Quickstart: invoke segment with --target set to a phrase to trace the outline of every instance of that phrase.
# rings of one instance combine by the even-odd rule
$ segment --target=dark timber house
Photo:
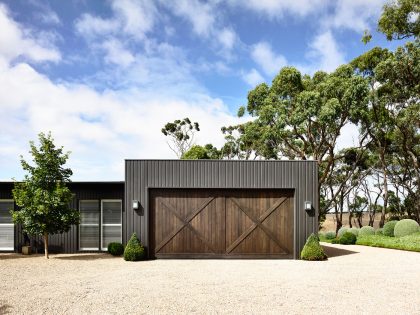
[[[204,160],[125,160],[125,182],[72,182],[68,186],[75,195],[72,205],[81,212],[81,223],[71,228],[70,232],[51,236],[49,249],[53,252],[75,253],[85,251],[105,251],[109,242],[119,241],[125,244],[133,232],[137,233],[142,243],[148,248],[149,258],[298,258],[307,237],[318,229],[318,169],[315,161],[260,161]],[[4,181],[0,186],[0,251],[20,251],[24,241],[21,228],[12,224],[8,209],[15,208],[11,192],[14,183]],[[31,238],[32,247],[41,251],[43,247],[42,238]]]

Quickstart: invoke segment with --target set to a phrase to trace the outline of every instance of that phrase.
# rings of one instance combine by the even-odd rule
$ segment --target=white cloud
[[[231,52],[237,42],[239,42],[239,37],[235,31],[230,27],[223,24],[220,18],[222,12],[220,9],[218,1],[212,1],[204,3],[197,0],[190,0],[168,1],[161,0],[161,4],[170,10],[173,14],[186,20],[192,25],[192,31],[199,37],[204,40],[209,40],[219,49],[221,45],[222,50],[219,50],[220,54],[228,59],[231,57]]]
[[[245,1],[237,0],[230,0],[229,2],[231,5],[243,7],[253,11],[270,18],[282,18],[285,14],[289,14],[293,16],[304,17],[312,13],[317,12],[323,9],[327,6],[329,1],[321,0],[249,0]]]
[[[267,75],[275,75],[283,67],[287,65],[287,61],[285,57],[279,54],[274,53],[270,44],[266,42],[260,42],[251,47],[251,56],[256,63],[260,66]]]
[[[260,73],[254,68],[253,67],[250,71],[242,73],[242,79],[251,86],[256,86],[256,85],[261,83],[264,82],[264,79]]]
[[[20,176],[18,155],[27,152],[29,140],[36,139],[36,133],[51,131],[58,144],[64,145],[66,150],[72,151],[70,165],[75,171],[74,179],[107,180],[123,179],[123,158],[176,158],[167,146],[165,137],[159,131],[166,122],[179,118],[188,117],[200,123],[201,129],[196,140],[203,144],[210,142],[220,146],[223,142],[223,135],[218,132],[222,126],[237,123],[239,119],[230,114],[221,100],[212,98],[200,92],[192,93],[185,98],[164,93],[133,88],[121,90],[98,92],[84,85],[65,83],[57,84],[37,72],[25,63],[0,69],[0,85],[3,91],[0,95],[0,115],[1,119],[0,142],[2,149],[0,156],[0,178],[5,179],[11,176]],[[25,128],[15,128],[22,125]]]
[[[333,12],[330,16],[327,16],[322,19],[322,24],[328,28],[344,29],[348,29],[360,32],[370,28],[370,25],[375,24],[380,15],[383,6],[388,0],[350,0],[352,1],[344,0],[336,0]]]
[[[49,61],[56,62],[60,61],[61,57],[60,52],[51,44],[47,45],[45,39],[43,39],[41,35],[37,37],[31,32],[10,18],[9,12],[5,5],[0,4],[0,59],[2,58],[7,62],[11,61],[17,58],[24,58],[36,62]]]
[[[102,45],[106,52],[105,59],[106,62],[114,63],[115,64],[123,67],[127,67],[135,61],[135,57],[131,54],[131,52],[125,49],[121,43],[121,42],[116,39],[110,39],[105,41]]]
[[[231,50],[233,47],[237,39],[237,36],[235,32],[231,29],[227,28],[223,28],[217,35],[219,41],[226,49]]]
[[[126,35],[138,40],[142,40],[145,38],[145,34],[153,29],[157,16],[157,10],[153,3],[153,2],[145,0],[138,1],[132,0],[113,0],[111,4],[113,15],[109,18],[104,18],[86,13],[84,14],[76,21],[75,26],[78,33],[90,39],[100,36],[111,34]]]
[[[197,0],[181,0],[177,1],[160,1],[165,5],[176,15],[184,18],[193,25],[193,30],[196,34],[200,36],[207,37],[212,33],[214,27],[215,21],[214,7],[213,7],[208,3],[202,3]]]
[[[313,61],[311,68],[317,70],[323,70],[329,72],[333,71],[339,66],[345,63],[345,57],[343,52],[339,48],[333,36],[331,31],[327,31],[318,35],[317,35],[309,45],[310,49],[308,53],[308,58]]]

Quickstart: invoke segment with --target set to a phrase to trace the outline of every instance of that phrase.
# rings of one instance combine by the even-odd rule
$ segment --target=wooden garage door
[[[293,191],[289,190],[219,190],[153,189],[150,193],[150,243],[151,255],[158,258],[246,258],[275,257],[288,258],[293,256]]]

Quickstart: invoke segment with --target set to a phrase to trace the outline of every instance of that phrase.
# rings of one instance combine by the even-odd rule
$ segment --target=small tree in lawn
[[[39,137],[40,144],[38,149],[33,142],[30,142],[30,152],[33,158],[34,166],[31,165],[21,157],[21,163],[23,170],[28,173],[22,182],[16,182],[13,191],[14,200],[21,209],[12,213],[13,222],[22,225],[24,231],[31,235],[39,235],[44,237],[45,258],[49,258],[48,251],[48,235],[67,232],[73,224],[79,224],[79,212],[69,206],[73,196],[66,185],[70,180],[72,173],[71,169],[64,167],[70,153],[63,153],[63,148],[56,148],[50,133],[46,135],[40,132]]]

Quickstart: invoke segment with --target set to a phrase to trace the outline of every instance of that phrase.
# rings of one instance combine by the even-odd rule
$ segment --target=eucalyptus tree
[[[246,112],[255,119],[242,128],[236,127],[240,135],[238,140],[248,144],[244,147],[252,150],[253,154],[266,159],[280,159],[284,158],[305,160],[312,159],[317,161],[320,171],[319,175],[318,190],[329,181],[333,174],[334,168],[340,159],[344,159],[346,154],[337,152],[337,141],[341,134],[343,127],[351,123],[358,123],[361,114],[366,110],[366,102],[369,91],[367,81],[363,77],[356,75],[350,65],[343,65],[330,74],[321,71],[316,73],[311,77],[307,75],[303,76],[298,70],[292,67],[284,67],[273,80],[271,86],[265,83],[260,84],[248,93],[248,102],[246,108],[239,110],[240,114]],[[339,190],[326,202],[321,210],[321,216],[329,208],[329,204],[335,199]],[[354,170],[362,156],[363,151],[357,151],[352,168]],[[245,158],[250,158],[251,154],[245,151]],[[344,180],[352,176],[349,172]],[[360,138],[362,147],[365,139]]]
[[[180,158],[194,145],[194,136],[196,132],[200,131],[198,122],[193,122],[188,118],[184,118],[184,119],[166,123],[165,126],[160,130],[165,136],[169,137],[168,145],[173,152]]]

